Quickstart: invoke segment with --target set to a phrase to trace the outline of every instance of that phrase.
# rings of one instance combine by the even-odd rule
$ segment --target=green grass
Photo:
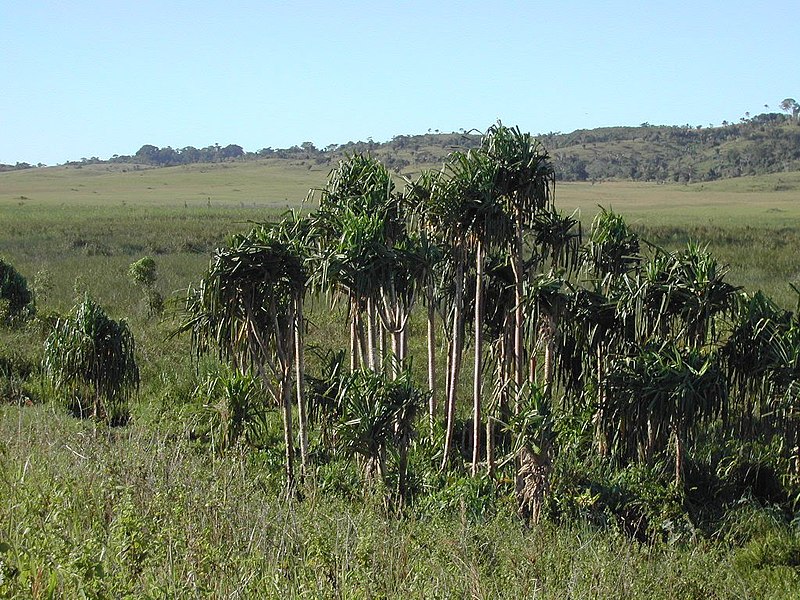
[[[278,483],[264,477],[263,465],[274,458],[266,454],[231,454],[214,460],[196,450],[179,424],[141,421],[122,430],[93,430],[91,425],[54,412],[50,405],[22,409],[5,406],[0,409],[0,493],[0,594],[4,597],[230,597],[453,598],[567,598],[794,598],[800,583],[800,575],[787,556],[800,547],[798,534],[778,525],[763,527],[736,545],[710,541],[681,545],[642,545],[617,532],[580,522],[527,528],[507,510],[477,518],[464,511],[388,517],[377,501],[345,499],[309,487],[303,503],[281,498]]]
[[[241,448],[222,456],[211,453],[200,435],[210,415],[193,397],[193,388],[215,361],[193,362],[187,338],[166,339],[173,322],[148,319],[141,292],[127,278],[128,265],[146,254],[156,258],[161,293],[183,290],[202,275],[212,249],[231,233],[249,228],[249,222],[276,218],[289,207],[298,209],[309,188],[323,183],[329,166],[265,161],[138,171],[128,167],[52,168],[0,174],[0,253],[40,289],[39,312],[68,311],[77,294],[88,291],[116,318],[127,317],[136,338],[143,383],[128,427],[111,429],[72,419],[37,376],[42,337],[39,325],[0,331],[0,357],[7,357],[15,372],[1,379],[0,402],[0,597],[195,597],[630,598],[796,598],[800,580],[796,557],[800,542],[797,527],[754,502],[745,504],[716,532],[693,531],[680,541],[634,542],[609,516],[550,522],[529,529],[514,515],[511,481],[492,487],[459,477],[429,480],[420,467],[414,479],[420,501],[400,516],[385,511],[381,497],[362,493],[353,465],[339,461],[316,469],[300,502],[282,497],[281,446],[248,452]],[[586,227],[599,206],[612,206],[655,243],[675,248],[690,239],[707,243],[722,261],[731,265],[731,280],[748,288],[763,287],[788,307],[797,299],[785,289],[800,276],[800,204],[798,200],[799,173],[688,186],[627,183],[559,184],[556,203],[566,213],[578,208]],[[311,344],[334,347],[342,333],[340,313],[317,304],[311,312]],[[422,315],[415,315],[411,349],[421,358]],[[411,460],[420,466],[430,459],[422,448]],[[21,390],[34,406],[16,406]]]

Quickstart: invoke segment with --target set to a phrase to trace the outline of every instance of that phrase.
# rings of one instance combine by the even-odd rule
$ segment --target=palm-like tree
[[[610,440],[624,451],[629,450],[633,444],[648,445],[661,436],[662,429],[668,429],[675,443],[675,484],[682,484],[686,438],[699,426],[709,423],[721,415],[727,400],[727,381],[715,353],[706,353],[694,348],[684,349],[668,343],[660,346],[645,349],[637,355],[612,361],[607,376],[609,390],[609,404],[603,412],[603,423]],[[648,423],[654,423],[655,436],[642,437]]]
[[[139,372],[135,357],[135,340],[126,322],[111,320],[97,303],[87,297],[65,317],[59,318],[45,342],[43,362],[43,369],[47,377],[56,387],[69,389],[80,395],[82,386],[88,386],[93,394],[91,417],[115,420],[124,419],[124,407],[133,392],[139,387]]]
[[[490,128],[482,142],[482,148],[497,169],[497,183],[496,192],[512,222],[513,238],[510,248],[515,280],[515,302],[514,381],[519,395],[524,381],[524,282],[525,278],[524,257],[524,234],[540,213],[551,207],[555,178],[555,172],[547,152],[530,134],[521,132],[518,128],[510,128],[498,123]]]
[[[363,461],[363,469],[367,483],[378,477],[385,482],[388,480],[387,455],[392,448],[397,448],[397,494],[401,504],[406,499],[406,481],[409,446],[414,432],[414,425],[418,412],[424,406],[425,394],[414,387],[409,370],[405,371],[398,377],[391,379],[384,375],[367,370],[360,370],[350,374],[336,386],[339,396],[337,401],[339,418],[336,428],[338,446],[347,452],[359,455]]]
[[[356,353],[360,353],[362,366],[375,370],[379,367],[376,346],[383,330],[392,334],[392,368],[396,377],[405,358],[408,326],[411,311],[416,301],[423,256],[420,240],[409,235],[403,201],[395,194],[393,181],[384,164],[368,156],[355,155],[341,163],[331,174],[327,186],[321,190],[320,209],[313,215],[314,237],[317,242],[317,283],[322,290],[344,292],[348,298],[351,322],[351,370],[356,368]]]
[[[198,288],[190,288],[185,305],[186,319],[174,333],[190,331],[193,346],[198,354],[206,353],[215,347],[220,358],[229,361],[242,372],[253,366],[272,396],[281,408],[283,416],[287,487],[292,488],[294,480],[294,450],[291,403],[292,371],[294,366],[297,308],[302,302],[307,277],[302,258],[290,247],[271,236],[269,229],[260,225],[246,235],[235,236],[228,247],[216,250],[207,271]]]

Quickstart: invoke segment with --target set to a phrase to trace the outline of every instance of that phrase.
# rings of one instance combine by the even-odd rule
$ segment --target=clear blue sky
[[[496,119],[534,133],[613,125],[715,123],[773,110],[784,97],[800,97],[800,1],[655,1],[480,2],[430,1],[322,1],[318,2],[121,0],[73,1],[0,0],[0,161],[55,164],[84,157],[134,153],[143,143],[176,147],[237,143],[247,150],[285,147],[311,140],[318,147],[355,140],[385,141],[396,135],[489,127]]]

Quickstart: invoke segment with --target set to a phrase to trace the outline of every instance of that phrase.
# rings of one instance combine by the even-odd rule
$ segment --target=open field
[[[75,267],[60,268],[62,260],[105,271],[109,263],[129,261],[144,255],[165,255],[164,263],[204,265],[208,252],[229,233],[246,229],[249,222],[274,219],[287,210],[301,209],[310,189],[323,186],[330,167],[303,161],[260,161],[135,170],[132,166],[91,165],[80,168],[62,167],[0,173],[0,212],[4,226],[0,236],[0,253],[29,274],[44,268],[57,274],[58,298],[71,282],[65,280]],[[800,256],[794,251],[800,242],[800,173],[786,173],[691,185],[620,182],[556,184],[556,203],[565,214],[578,211],[586,229],[599,206],[615,209],[651,242],[671,248],[691,240],[707,244],[722,263],[730,265],[732,281],[749,289],[764,288],[784,306],[793,308],[797,299],[787,284],[800,282]],[[161,269],[168,289],[183,288],[190,270],[172,274],[172,268],[165,264]]]
[[[192,360],[188,336],[166,339],[174,321],[149,318],[140,291],[128,279],[128,265],[147,254],[158,264],[158,290],[168,296],[199,280],[213,250],[230,233],[247,230],[253,221],[277,219],[286,209],[300,209],[309,189],[324,184],[329,167],[304,162],[266,161],[154,169],[100,165],[0,173],[0,255],[19,269],[38,293],[39,314],[65,313],[86,290],[115,318],[126,317],[136,338],[142,381],[127,427],[108,427],[72,418],[37,374],[43,346],[40,323],[0,331],[0,354],[13,372],[0,378],[0,598],[117,597],[548,598],[796,598],[800,587],[800,535],[796,514],[726,487],[711,488],[712,475],[699,468],[696,483],[678,500],[668,473],[612,472],[598,459],[586,459],[575,478],[585,487],[571,506],[550,506],[551,515],[577,514],[528,527],[515,515],[512,480],[469,479],[462,470],[443,476],[430,467],[439,457],[421,442],[412,457],[412,482],[417,499],[399,516],[386,508],[381,491],[364,491],[354,461],[321,460],[300,491],[302,502],[282,496],[280,424],[276,418],[268,425],[264,447],[216,453],[207,440],[214,407],[199,400],[198,385],[219,367],[214,359]],[[788,283],[800,284],[800,172],[686,186],[614,182],[556,185],[556,204],[566,213],[578,210],[587,229],[598,205],[612,207],[654,243],[675,249],[690,240],[706,243],[731,270],[730,280],[749,289],[764,288],[788,309],[798,300]],[[310,306],[310,345],[340,347],[344,307]],[[611,505],[593,510],[609,498],[632,502],[657,524],[657,533],[642,541]],[[424,355],[423,316],[414,314],[412,353]],[[726,493],[732,498],[725,516],[704,514],[704,507]],[[742,470],[760,464],[755,446],[741,453]],[[570,466],[560,466],[559,477],[568,480]],[[318,361],[310,355],[310,370],[317,373]]]

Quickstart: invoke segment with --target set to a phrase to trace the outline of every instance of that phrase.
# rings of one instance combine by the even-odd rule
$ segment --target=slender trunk
[[[523,216],[519,207],[516,212],[516,228],[513,252],[513,268],[515,280],[515,308],[514,313],[515,317],[514,332],[514,369],[515,397],[514,405],[515,413],[519,412],[522,388],[524,380],[524,360],[523,337],[524,316],[523,311],[523,234],[521,225]]]
[[[367,321],[367,367],[372,371],[376,371],[375,358],[375,334],[374,330],[375,326],[375,308],[372,298],[367,298],[367,305],[366,317]]]
[[[405,369],[406,365],[408,343],[409,321],[406,319],[401,321],[403,324],[400,333],[400,355],[398,361],[398,368],[401,373]]]
[[[491,415],[487,415],[486,422],[486,450],[487,474],[491,477],[493,477],[495,472],[495,465],[494,434],[493,419]]]
[[[357,369],[357,356],[358,352],[357,337],[357,312],[356,303],[354,298],[351,294],[350,299],[350,371],[353,372]]]
[[[680,487],[683,483],[684,477],[684,473],[683,469],[684,463],[684,454],[685,452],[684,443],[680,434],[678,426],[673,426],[673,433],[675,440],[675,485]]]
[[[435,347],[435,312],[433,283],[429,282],[427,288],[427,333],[428,355],[428,379],[429,401],[429,423],[431,438],[433,437],[435,424],[436,409],[437,407],[435,391],[436,380]]]
[[[294,307],[290,305],[289,314],[285,322],[281,322],[280,318],[275,317],[275,349],[278,356],[280,381],[278,381],[284,430],[286,485],[288,494],[294,490],[294,445],[291,404],[292,392],[292,369],[294,365],[294,333],[293,329],[295,321]]]
[[[481,416],[482,368],[483,331],[482,329],[483,295],[482,291],[484,266],[482,241],[478,241],[476,255],[476,277],[474,323],[474,366],[473,389],[473,443],[472,466],[472,475],[476,476],[478,472],[478,464],[480,456]]]
[[[360,368],[364,369],[368,368],[368,360],[369,355],[367,347],[367,342],[365,333],[365,329],[363,321],[363,314],[360,312],[356,312],[356,326],[358,345],[360,356]]]
[[[385,372],[386,344],[386,329],[382,322],[378,321],[379,336],[378,337],[379,348],[378,363],[378,367],[381,372]]]
[[[294,485],[294,445],[292,421],[291,400],[291,367],[287,366],[283,371],[283,380],[281,383],[282,405],[284,428],[285,457],[286,461],[285,467],[287,491],[292,492]]]
[[[552,315],[548,314],[545,316],[547,327],[545,344],[544,365],[544,378],[545,390],[549,393],[551,389],[554,377],[554,357],[555,351],[556,323],[555,319]]]
[[[598,346],[596,353],[596,366],[598,405],[597,411],[595,415],[596,425],[596,435],[598,447],[598,451],[601,456],[606,456],[608,452],[607,442],[603,427],[603,423],[605,416],[606,401],[605,392],[605,388],[603,382],[604,373],[603,372],[603,356],[602,347]]]
[[[398,493],[400,505],[404,505],[406,500],[406,491],[407,485],[406,481],[407,477],[408,451],[408,444],[404,439],[400,445],[399,451],[398,470]]]
[[[295,360],[295,371],[299,428],[299,436],[301,459],[301,474],[305,476],[308,466],[308,435],[307,426],[308,422],[304,378],[305,365],[304,356],[304,338],[303,293],[296,300],[297,305],[294,332]]]
[[[451,348],[449,384],[447,403],[446,426],[445,444],[441,469],[446,469],[453,442],[453,436],[455,421],[455,415],[458,378],[460,369],[463,340],[462,311],[463,293],[464,267],[461,257],[459,257],[456,275],[455,298],[455,305],[453,313],[453,340]]]

